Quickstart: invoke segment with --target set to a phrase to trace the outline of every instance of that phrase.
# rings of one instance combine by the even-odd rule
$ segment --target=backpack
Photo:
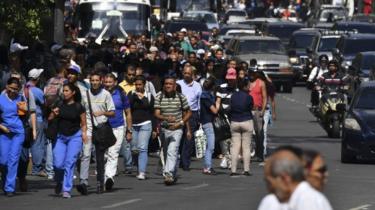
[[[45,106],[51,108],[56,105],[56,102],[60,100],[61,100],[60,94],[65,80],[65,78],[61,78],[53,77],[55,78],[51,78],[47,83],[47,84],[44,89],[45,99]]]

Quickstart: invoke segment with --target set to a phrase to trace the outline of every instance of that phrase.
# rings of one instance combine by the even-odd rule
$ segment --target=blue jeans
[[[215,135],[213,125],[212,123],[205,123],[207,124],[203,124],[202,127],[206,136],[207,140],[206,151],[205,150],[204,161],[204,167],[205,169],[209,169],[212,168],[212,156],[214,151],[215,145]]]
[[[52,141],[48,139],[47,140],[46,144],[45,157],[45,172],[46,172],[48,176],[52,177],[54,176],[53,161],[53,156]]]
[[[191,140],[188,140],[186,137],[186,132],[183,138],[181,156],[181,160],[182,166],[184,169],[188,169],[190,166],[191,161],[191,157],[194,151],[195,145],[194,135]],[[192,114],[191,118],[189,119],[189,123],[190,125],[192,134],[194,134],[199,128],[199,112],[197,111],[193,111]]]
[[[46,138],[44,132],[44,122],[37,122],[37,127],[36,132],[37,130],[37,136],[30,149],[32,156],[33,167],[32,168],[32,174],[37,174],[43,170],[43,161],[46,148]]]
[[[74,171],[76,163],[81,151],[82,147],[82,132],[78,130],[78,132],[71,136],[67,136],[59,135],[53,149],[54,162],[55,176],[55,181],[58,183],[62,183],[63,189],[62,187],[63,192],[70,192],[73,186],[73,179]]]
[[[146,168],[148,160],[148,146],[152,131],[152,124],[151,122],[149,123],[144,125],[138,126],[133,126],[132,140],[132,144],[135,145],[135,146],[139,153],[138,160],[138,171],[144,173],[146,172]]]
[[[3,188],[5,192],[15,192],[16,179],[18,170],[18,166],[23,143],[25,139],[25,134],[18,134],[12,133],[10,134],[0,134],[0,167],[4,184],[4,188]]]
[[[132,147],[131,142],[129,142],[125,139],[122,143],[122,145],[120,151],[123,157],[123,161],[125,170],[131,170],[132,168]]]

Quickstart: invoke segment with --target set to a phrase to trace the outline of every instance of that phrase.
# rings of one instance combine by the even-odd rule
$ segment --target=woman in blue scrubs
[[[27,105],[22,95],[19,94],[21,87],[19,79],[15,78],[10,78],[7,82],[6,89],[0,96],[0,159],[0,168],[2,176],[2,188],[6,196],[10,197],[14,196],[19,159],[22,147],[25,137],[23,124],[18,114],[27,112]]]
[[[73,186],[73,181],[74,169],[82,147],[82,143],[87,141],[87,137],[86,130],[87,132],[85,109],[81,104],[81,96],[79,88],[71,83],[63,85],[63,93],[64,99],[63,103],[54,108],[48,119],[49,120],[58,119],[58,136],[53,148],[53,155],[55,175],[55,180],[57,184],[55,188],[55,193],[58,194],[62,193],[63,198],[71,198],[71,190]]]

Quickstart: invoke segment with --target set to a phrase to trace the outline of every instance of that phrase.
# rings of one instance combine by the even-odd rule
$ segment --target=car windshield
[[[348,40],[345,44],[343,49],[345,49],[342,51],[344,55],[356,54],[357,53],[367,51],[375,51],[375,39],[357,39],[353,40]]]
[[[322,21],[323,21],[327,20],[330,16],[334,19],[333,20],[341,19],[345,19],[347,12],[346,10],[342,9],[326,9],[321,11],[319,19]]]
[[[241,40],[240,42],[239,49],[238,51],[240,55],[243,54],[274,54],[285,55],[286,53],[284,48],[281,42],[277,40]]]
[[[365,88],[360,94],[360,95],[355,106],[356,109],[375,109],[375,100],[373,100],[375,97],[375,88]]]
[[[281,39],[289,39],[289,38],[293,32],[301,28],[300,26],[270,26],[268,29],[268,34],[271,35],[275,36]]]
[[[298,34],[291,38],[290,43],[290,47],[293,48],[300,49],[304,49],[311,46],[313,39],[315,35],[311,34]]]
[[[184,17],[193,18],[197,18],[197,19],[205,21],[207,23],[217,23],[216,18],[211,14],[194,13],[187,13],[188,14],[184,15]]]
[[[321,39],[319,44],[318,51],[319,52],[331,51],[332,49],[336,47],[336,44],[339,38],[337,37],[334,37],[330,38],[323,38]]]
[[[375,55],[368,55],[370,56],[366,56],[362,57],[364,58],[362,61],[362,67],[360,68],[365,69],[369,70],[373,68],[375,64]]]
[[[183,28],[187,28],[185,29],[199,32],[197,31],[208,31],[207,25],[206,24],[197,22],[198,23],[190,23],[172,22],[174,23],[170,23],[166,28],[168,32],[174,33],[181,30]]]

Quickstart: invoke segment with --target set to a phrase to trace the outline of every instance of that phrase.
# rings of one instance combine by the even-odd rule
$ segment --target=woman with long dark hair
[[[58,118],[57,139],[53,148],[53,155],[55,175],[55,180],[57,184],[55,188],[55,193],[58,194],[62,193],[63,198],[69,198],[71,197],[70,193],[73,186],[73,181],[74,169],[82,147],[82,143],[87,142],[87,135],[86,116],[85,109],[81,104],[81,96],[79,88],[71,83],[63,85],[63,94],[64,98],[63,102],[53,109],[48,119],[49,120],[53,120],[54,118]]]

